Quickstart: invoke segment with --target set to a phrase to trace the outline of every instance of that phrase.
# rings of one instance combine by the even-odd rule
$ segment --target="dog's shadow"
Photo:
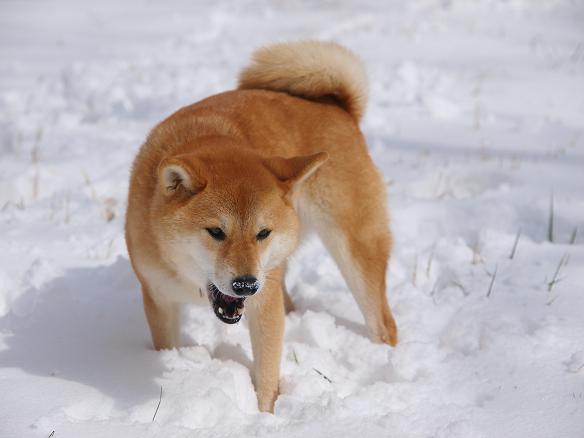
[[[50,378],[57,378],[89,386],[110,397],[119,409],[130,408],[157,397],[160,387],[155,380],[163,376],[165,368],[160,354],[153,350],[144,314],[139,286],[127,259],[119,258],[113,264],[106,266],[73,269],[66,271],[64,275],[38,288],[32,288],[20,297],[12,306],[13,311],[0,319],[0,330],[10,334],[4,337],[5,348],[0,352],[1,367],[21,369],[28,374]],[[250,369],[252,365],[251,359],[241,346],[219,343],[212,351],[213,357],[220,360],[233,360]],[[365,326],[336,315],[338,323],[359,334],[365,335]],[[308,305],[311,310],[327,310],[315,305]],[[301,303],[298,310],[304,311],[307,303]]]
[[[61,277],[37,289],[31,289],[14,304],[13,309],[26,316],[7,315],[0,319],[0,328],[10,333],[5,339],[6,348],[0,352],[0,363],[4,367],[13,367],[38,376],[54,377],[76,382],[93,387],[112,398],[119,407],[133,406],[156,396],[159,388],[154,379],[164,373],[159,355],[152,349],[142,308],[142,301],[137,282],[133,276],[128,260],[120,258],[110,266],[69,270]]]

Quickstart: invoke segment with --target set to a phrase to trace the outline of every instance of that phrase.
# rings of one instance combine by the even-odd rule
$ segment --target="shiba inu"
[[[359,124],[367,103],[367,79],[361,63],[350,51],[334,43],[307,42],[277,44],[257,50],[250,65],[240,73],[238,89],[215,95],[177,111],[153,129],[135,159],[131,176],[126,224],[126,238],[132,265],[142,287],[145,310],[155,349],[178,347],[179,304],[198,301],[202,293],[218,319],[227,324],[237,323],[245,313],[249,323],[254,361],[254,379],[260,411],[272,411],[277,397],[285,315],[293,306],[283,284],[287,257],[294,251],[306,230],[316,231],[332,255],[363,314],[373,341],[395,345],[398,339],[396,325],[386,298],[386,272],[391,246],[384,181],[370,158]]]

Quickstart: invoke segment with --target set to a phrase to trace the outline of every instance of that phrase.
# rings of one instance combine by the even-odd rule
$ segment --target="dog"
[[[286,261],[308,231],[316,232],[332,255],[363,314],[372,341],[395,346],[398,340],[397,328],[386,297],[386,272],[392,244],[383,178],[372,161],[358,124],[366,108],[367,78],[361,62],[350,50],[331,42],[307,41],[275,44],[255,51],[250,65],[240,73],[238,89],[217,94],[179,110],[154,127],[135,158],[131,174],[126,222],[126,240],[131,262],[142,289],[145,312],[156,350],[179,347],[179,304],[207,300],[219,321],[229,324],[237,323],[245,312],[249,325],[254,362],[253,377],[260,411],[272,412],[277,398],[285,316],[293,307],[284,283]]]

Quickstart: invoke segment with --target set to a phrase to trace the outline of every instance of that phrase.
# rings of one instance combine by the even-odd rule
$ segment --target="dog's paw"
[[[292,301],[288,298],[285,302],[285,313],[288,314],[296,311],[296,308]]]
[[[371,335],[374,342],[379,343],[383,343],[388,344],[392,346],[396,346],[398,342],[398,332],[396,323],[389,309],[387,312],[383,312],[379,320],[371,332]]]
[[[270,392],[266,394],[257,393],[258,404],[258,408],[260,412],[273,413],[275,401],[277,397],[277,393]]]

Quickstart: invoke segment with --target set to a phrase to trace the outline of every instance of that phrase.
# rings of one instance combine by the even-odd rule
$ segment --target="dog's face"
[[[245,298],[260,292],[267,282],[278,281],[270,278],[270,271],[279,266],[297,246],[299,229],[298,218],[292,204],[293,191],[326,159],[326,154],[287,159],[279,158],[264,158],[229,148],[223,148],[205,153],[197,152],[164,160],[159,167],[159,192],[156,211],[158,215],[157,226],[160,245],[165,258],[179,274],[206,288],[213,309],[217,317],[225,323],[237,323],[243,313]]]

